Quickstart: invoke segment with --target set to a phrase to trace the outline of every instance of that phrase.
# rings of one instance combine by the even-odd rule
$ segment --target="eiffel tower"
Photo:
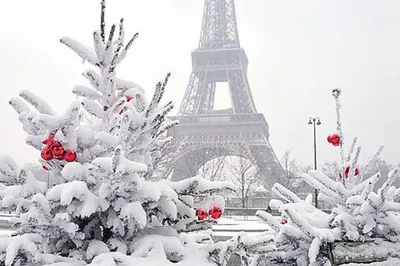
[[[205,0],[202,28],[198,47],[192,54],[192,71],[186,91],[177,116],[170,118],[181,121],[179,125],[171,129],[169,134],[174,137],[169,149],[174,152],[166,174],[173,180],[179,180],[193,176],[193,172],[189,168],[197,170],[208,161],[220,156],[241,156],[249,159],[257,165],[259,169],[265,184],[269,187],[282,177],[284,172],[269,142],[269,127],[263,115],[257,112],[250,89],[247,75],[248,59],[244,50],[240,45],[234,0]],[[214,110],[214,98],[218,82],[228,83],[229,89],[231,108],[222,110]]]

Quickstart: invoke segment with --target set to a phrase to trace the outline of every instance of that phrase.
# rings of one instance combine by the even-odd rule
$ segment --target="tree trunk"
[[[242,187],[241,192],[242,196],[241,194],[242,198],[241,196],[242,204],[242,208],[246,208],[245,205],[246,205],[245,202],[246,198],[245,197],[245,182],[243,174],[242,173],[242,178],[241,176],[242,182]]]
[[[377,240],[362,242],[337,242],[332,244],[332,251],[333,265],[339,265],[349,263],[368,263],[385,261],[389,258],[400,258],[400,243],[391,242],[381,239],[375,239]]]

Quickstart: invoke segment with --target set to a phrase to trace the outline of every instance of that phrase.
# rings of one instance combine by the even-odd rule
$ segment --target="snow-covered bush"
[[[211,242],[210,236],[191,236],[188,232],[209,228],[215,221],[209,218],[201,222],[196,215],[194,197],[202,196],[209,204],[217,202],[223,211],[224,203],[215,193],[232,187],[229,183],[205,181],[196,176],[179,182],[162,181],[154,182],[151,177],[154,163],[160,156],[161,149],[171,140],[165,132],[178,122],[168,120],[166,116],[173,106],[171,102],[161,103],[169,75],[157,85],[151,101],[146,100],[144,89],[135,83],[117,78],[116,71],[119,63],[125,58],[138,34],[134,35],[125,45],[124,22],[122,18],[118,26],[112,25],[106,35],[105,14],[105,0],[101,4],[101,19],[100,30],[93,33],[94,50],[70,38],[64,37],[60,41],[98,70],[88,69],[83,74],[91,86],[76,86],[73,91],[81,100],[72,104],[64,114],[59,115],[43,100],[29,91],[21,91],[20,97],[9,100],[28,135],[26,142],[40,151],[42,166],[58,184],[49,188],[42,175],[27,166],[19,167],[9,156],[0,159],[0,207],[19,216],[12,221],[16,233],[11,237],[0,241],[0,265],[108,265],[168,265],[173,262],[182,265],[204,262],[199,265],[208,265],[208,251],[202,247]]]
[[[340,149],[341,161],[338,165],[339,170],[337,176],[327,176],[323,172],[312,170],[307,174],[302,174],[302,179],[311,186],[319,191],[319,200],[335,204],[329,213],[314,207],[311,193],[305,200],[300,199],[296,194],[279,184],[275,184],[272,188],[273,192],[286,203],[271,202],[274,208],[278,208],[282,216],[278,219],[269,213],[262,211],[257,211],[257,216],[267,222],[273,231],[262,237],[252,240],[250,244],[238,239],[232,239],[229,248],[220,249],[218,256],[225,256],[229,258],[233,250],[242,257],[243,265],[247,265],[250,260],[254,266],[273,265],[292,265],[305,266],[340,265],[348,263],[370,263],[388,260],[388,265],[397,265],[398,261],[392,258],[400,258],[400,204],[394,201],[400,197],[400,189],[392,186],[399,174],[399,168],[395,168],[385,177],[381,177],[379,172],[369,178],[364,175],[378,158],[383,148],[381,146],[365,167],[361,168],[358,164],[361,148],[355,149],[357,138],[353,140],[347,157],[344,151],[344,141],[340,116],[340,89],[335,89],[333,93],[336,103],[338,133],[335,135],[337,143],[333,143],[336,148]],[[380,178],[385,178],[385,182],[375,191],[374,187]]]

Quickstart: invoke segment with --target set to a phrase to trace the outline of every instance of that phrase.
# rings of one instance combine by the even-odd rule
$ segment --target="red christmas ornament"
[[[196,210],[196,214],[199,220],[204,220],[206,219],[208,215],[207,211],[201,209],[197,209],[199,210]]]
[[[129,102],[134,98],[132,96],[126,95],[125,97],[127,102]],[[123,109],[119,112],[120,116],[124,111]]]
[[[41,151],[41,156],[43,159],[47,161],[53,159],[53,155],[51,149],[46,148]]]
[[[346,167],[345,171],[344,175],[345,173],[345,178],[348,178],[350,170],[350,166],[349,166],[347,167]],[[357,167],[355,170],[355,173],[354,173],[356,177],[359,173],[359,169]]]
[[[222,212],[221,208],[217,207],[218,206],[214,206],[210,209],[209,214],[212,218],[213,219],[217,219],[221,217],[222,216]]]
[[[59,147],[61,146],[60,142],[54,140],[54,135],[50,135],[48,139],[45,140],[41,143],[46,144],[46,148],[50,148],[50,149],[54,147]]]
[[[55,159],[60,160],[64,160],[64,154],[58,156],[54,156]]]
[[[42,141],[43,144],[47,144],[51,141],[54,141],[54,135],[52,134],[50,134],[48,138]]]
[[[59,143],[61,142],[51,140],[50,143],[52,144],[49,144],[53,147],[59,147],[63,146]]]
[[[54,140],[54,134],[50,134],[48,138],[41,142],[47,146],[41,151],[41,155],[44,160],[50,160],[54,158],[60,160],[64,160],[65,151],[63,147],[60,142]]]
[[[339,146],[340,144],[340,136],[338,134],[335,134],[331,135],[327,137],[327,141],[333,145],[334,146]]]
[[[280,223],[283,224],[284,224],[288,223],[287,219],[283,218],[284,219],[281,219]]]
[[[75,151],[67,150],[64,155],[64,160],[68,162],[72,162],[75,161],[76,157],[76,153]]]
[[[51,149],[53,156],[57,158],[58,157],[59,157],[63,156],[65,152],[63,146],[53,146]]]

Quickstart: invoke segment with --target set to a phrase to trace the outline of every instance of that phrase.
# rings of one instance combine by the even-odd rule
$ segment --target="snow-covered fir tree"
[[[0,159],[0,207],[17,215],[12,222],[15,232],[11,237],[0,240],[0,265],[55,265],[59,266],[100,265],[168,265],[172,263],[179,265],[209,265],[209,249],[206,244],[212,243],[209,233],[194,234],[190,232],[209,228],[222,213],[225,201],[216,192],[231,188],[230,183],[205,181],[196,176],[179,182],[162,180],[155,183],[151,177],[154,163],[160,156],[162,148],[171,140],[165,132],[178,122],[168,120],[166,116],[173,106],[171,102],[160,104],[169,76],[157,85],[151,101],[146,100],[144,89],[135,83],[119,79],[116,75],[117,67],[126,56],[138,34],[131,37],[125,45],[124,19],[107,31],[105,20],[105,0],[101,0],[101,29],[93,33],[94,48],[90,48],[70,38],[61,38],[61,42],[98,70],[88,69],[83,74],[90,86],[76,86],[73,91],[80,99],[72,104],[64,114],[59,115],[41,98],[28,91],[22,91],[18,98],[11,99],[10,103],[17,112],[24,129],[28,134],[26,142],[38,150],[42,166],[58,184],[49,188],[39,171],[33,171],[31,166],[18,166],[9,156]],[[203,200],[195,203],[195,197]]]
[[[242,265],[260,266],[269,265],[327,266],[332,265],[360,265],[357,263],[368,263],[372,265],[400,265],[400,203],[396,202],[400,195],[400,189],[393,186],[394,182],[399,175],[399,168],[393,168],[386,177],[377,172],[371,177],[365,176],[378,159],[384,147],[380,147],[376,153],[362,169],[359,165],[361,147],[356,148],[357,138],[351,143],[348,153],[345,155],[344,140],[340,116],[340,89],[334,89],[333,94],[336,103],[337,123],[337,132],[327,139],[341,153],[341,161],[337,163],[339,170],[335,176],[327,176],[323,172],[312,170],[307,174],[302,174],[302,179],[311,186],[319,191],[319,200],[327,202],[335,206],[328,212],[315,208],[311,194],[304,200],[300,199],[296,194],[279,184],[275,184],[271,190],[283,200],[271,202],[269,207],[278,209],[281,213],[279,219],[264,211],[258,211],[257,216],[268,223],[272,230],[256,238],[250,238],[245,235],[241,235],[224,244],[220,243],[220,248],[213,251],[222,266],[234,253],[242,258]],[[381,179],[385,179],[378,188],[373,189]]]

